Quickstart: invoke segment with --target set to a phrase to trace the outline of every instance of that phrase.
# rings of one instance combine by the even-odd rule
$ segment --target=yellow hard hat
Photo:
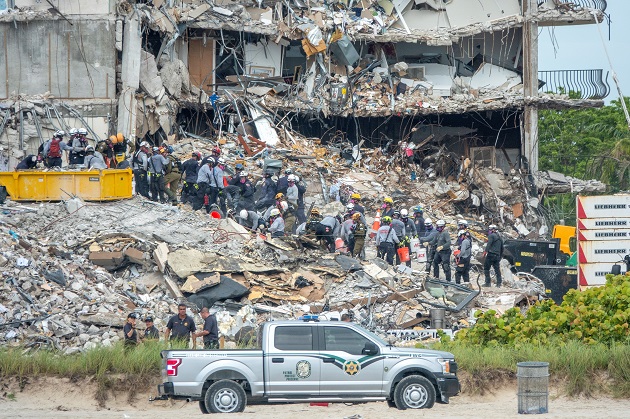
[[[114,144],[116,144],[118,141],[117,137],[115,135],[111,135],[109,138],[110,141]]]
[[[361,213],[357,212],[353,214],[351,215],[353,216],[351,216],[354,221],[355,219],[355,221],[360,219],[361,217]]]
[[[275,197],[276,201],[277,200],[284,198],[284,194],[282,193],[277,193]]]
[[[351,195],[351,199],[360,200],[361,198],[361,197],[359,193],[354,193]]]
[[[117,142],[119,143],[123,143],[124,141],[124,137],[122,133],[117,133],[116,138],[117,136]]]
[[[386,197],[384,200],[385,203],[393,204],[394,202],[392,198],[390,197]]]

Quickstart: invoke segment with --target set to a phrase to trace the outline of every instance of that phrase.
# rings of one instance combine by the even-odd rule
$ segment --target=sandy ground
[[[0,401],[0,418],[66,418],[71,419],[84,418],[157,419],[166,418],[171,419],[190,416],[203,417],[196,403],[161,401],[149,403],[149,393],[137,393],[134,401],[129,405],[126,394],[108,398],[107,408],[99,408],[94,398],[96,387],[90,382],[71,383],[64,379],[48,379],[31,383],[21,392],[16,384],[3,383]],[[402,411],[390,408],[383,401],[356,405],[333,404],[327,407],[311,406],[307,404],[263,405],[248,406],[243,413],[229,415],[229,419],[262,419],[285,418],[342,419],[357,415],[364,419],[407,418],[418,418],[429,417],[478,419],[497,418],[522,418],[526,416],[517,414],[517,399],[515,386],[504,386],[494,394],[483,396],[460,396],[452,398],[449,405],[436,404],[432,410]],[[549,413],[538,417],[545,418],[596,418],[625,419],[630,417],[630,400],[616,400],[607,398],[571,399],[556,396],[552,391],[549,401]]]

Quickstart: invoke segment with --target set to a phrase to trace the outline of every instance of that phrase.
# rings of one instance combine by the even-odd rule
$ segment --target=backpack
[[[61,145],[60,147],[61,140],[54,137],[51,141],[48,154],[48,157],[53,158],[59,158],[62,156],[61,153]]]

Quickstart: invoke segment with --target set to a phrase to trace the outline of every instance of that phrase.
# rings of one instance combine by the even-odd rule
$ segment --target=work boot
[[[496,286],[497,288],[501,288],[502,287],[502,283],[498,282],[497,282]]]
[[[483,284],[483,287],[491,287],[491,283],[486,282],[486,283]]]

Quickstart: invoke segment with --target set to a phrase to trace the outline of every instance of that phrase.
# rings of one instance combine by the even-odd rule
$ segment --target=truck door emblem
[[[302,360],[297,362],[296,367],[296,375],[298,378],[305,379],[311,376],[311,365],[308,361],[304,360]]]
[[[347,361],[343,363],[344,371],[344,372],[349,375],[355,375],[359,373],[360,371],[360,366],[358,362],[354,361]]]

